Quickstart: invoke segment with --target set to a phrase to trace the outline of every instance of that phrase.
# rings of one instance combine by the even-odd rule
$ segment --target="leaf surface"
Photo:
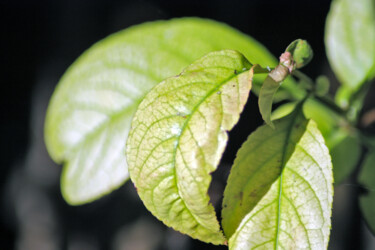
[[[362,214],[372,232],[375,233],[375,152],[373,149],[366,157],[361,170],[359,177],[359,181],[366,189],[366,193],[362,194],[359,199],[360,209],[361,207]]]
[[[332,161],[335,185],[339,184],[349,176],[354,170],[360,158],[361,149],[359,140],[355,137],[351,131],[341,125],[346,123],[339,115],[326,107],[315,99],[310,99],[305,102],[303,109],[305,116],[309,119],[313,119],[316,123],[324,138],[327,146],[329,149]],[[286,103],[277,108],[272,114],[272,118],[274,119],[282,117],[290,113],[296,105],[295,103]]]
[[[276,65],[276,59],[261,45],[253,39],[226,25],[209,20],[194,18],[184,18],[167,21],[160,21],[138,25],[112,35],[94,45],[75,61],[61,79],[52,97],[47,113],[45,127],[45,139],[48,151],[52,158],[59,163],[64,163],[64,167],[61,182],[62,193],[66,201],[73,205],[82,204],[96,199],[118,187],[128,178],[128,173],[125,155],[125,142],[128,135],[131,120],[138,105],[146,93],[155,85],[168,77],[179,73],[186,66],[209,52],[222,49],[233,49],[243,52],[247,58],[263,65],[263,67]],[[294,83],[290,80],[284,83],[286,88],[294,89]],[[290,93],[284,90],[284,96]]]
[[[335,0],[332,4],[326,23],[325,42],[329,61],[338,79],[347,87],[353,90],[357,90],[366,80],[372,79],[375,75],[375,1],[371,0]]]
[[[253,133],[248,138],[239,150],[230,174],[224,194],[222,217],[222,223],[225,234],[228,238],[233,235],[242,220],[256,205],[263,196],[267,193],[271,186],[279,177],[285,164],[293,153],[296,145],[306,129],[307,121],[301,113],[300,108],[286,117],[279,120],[275,121],[275,128],[272,128],[268,125],[261,126]]]
[[[223,244],[225,239],[220,230],[213,206],[209,202],[208,190],[211,180],[211,173],[216,169],[226,145],[227,141],[227,133],[237,122],[244,105],[248,99],[252,76],[249,71],[251,65],[240,53],[230,50],[210,53],[189,66],[178,76],[169,78],[158,85],[148,93],[140,105],[132,122],[132,126],[127,143],[127,158],[129,166],[130,176],[144,204],[153,214],[167,225],[200,240],[216,244]]]
[[[271,119],[272,106],[274,97],[281,84],[281,82],[276,80],[270,76],[271,74],[270,72],[266,78],[260,90],[259,95],[258,104],[261,115],[266,124],[268,124],[270,127],[275,128]]]
[[[229,249],[327,249],[331,223],[330,222],[333,193],[332,165],[328,150],[320,133],[315,123],[310,120],[307,125],[306,130],[297,144],[293,153],[285,165],[279,178],[274,182],[269,190],[256,205],[242,220],[239,226],[229,240]],[[244,186],[244,193],[250,187]]]
[[[336,144],[329,149],[331,154],[334,174],[335,185],[339,184],[347,178],[348,178],[350,174],[354,171],[359,161],[361,154],[361,145],[358,139],[353,136],[343,133],[340,139],[338,137]]]

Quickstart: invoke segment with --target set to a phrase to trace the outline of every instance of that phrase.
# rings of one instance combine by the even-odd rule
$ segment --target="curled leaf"
[[[132,126],[127,143],[127,159],[131,178],[144,204],[153,214],[167,225],[192,237],[215,244],[223,244],[225,240],[216,217],[214,209],[210,203],[207,192],[211,181],[211,173],[216,169],[226,145],[227,139],[227,133],[237,122],[240,114],[247,100],[251,86],[252,71],[248,71],[252,65],[239,52],[228,50],[210,53],[189,66],[178,76],[169,78],[158,85],[148,93],[140,105],[132,122]]]

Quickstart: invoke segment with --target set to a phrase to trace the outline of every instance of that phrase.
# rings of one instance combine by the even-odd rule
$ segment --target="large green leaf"
[[[269,190],[257,204],[242,220],[236,231],[229,240],[229,249],[326,249],[328,244],[331,222],[330,222],[333,191],[332,165],[328,150],[314,121],[310,120],[304,133],[296,146],[295,150],[283,169],[279,178],[274,182]],[[243,186],[244,194],[252,186]],[[234,178],[230,181],[237,182]],[[259,152],[260,156],[265,152]],[[265,140],[268,135],[264,134]]]
[[[145,206],[157,217],[167,225],[200,240],[217,244],[223,244],[225,239],[220,230],[213,207],[209,202],[209,197],[207,193],[211,180],[211,173],[216,169],[227,142],[227,133],[236,123],[248,97],[251,84],[252,75],[249,71],[250,64],[240,53],[230,50],[210,53],[189,66],[178,76],[169,78],[158,85],[148,93],[140,105],[134,117],[127,144],[127,158],[130,175]]]
[[[365,160],[362,167],[359,177],[359,181],[365,188],[367,192],[361,195],[359,200],[360,202],[360,206],[363,216],[372,232],[375,234],[375,150],[372,150],[368,155]]]
[[[328,148],[329,148],[332,160],[335,184],[339,184],[349,176],[354,170],[359,161],[361,149],[359,140],[355,136],[353,133],[341,124],[346,124],[342,117],[314,99],[310,99],[305,102],[303,109],[306,117],[315,121],[325,140]],[[287,103],[282,105],[272,113],[272,118],[274,119],[282,117],[290,113],[296,105],[295,103]]]
[[[222,223],[225,235],[230,238],[236,230],[244,217],[252,210],[263,196],[267,193],[271,186],[279,177],[283,168],[295,149],[295,147],[306,129],[307,121],[301,112],[300,108],[288,116],[274,122],[275,129],[267,125],[262,126],[249,136],[238,152],[232,168],[224,194],[222,217]]]
[[[48,151],[53,159],[59,163],[64,162],[64,166],[61,185],[64,198],[71,204],[80,204],[94,200],[120,186],[128,177],[127,165],[124,153],[125,142],[127,137],[131,119],[138,104],[144,96],[153,86],[166,78],[179,72],[190,63],[209,52],[222,49],[235,49],[245,54],[247,58],[264,66],[274,66],[277,62],[273,56],[261,45],[253,39],[223,24],[208,20],[193,18],[185,18],[166,21],[160,21],[138,25],[115,34],[99,42],[89,49],[69,68],[60,81],[51,100],[47,114],[45,128],[45,139]],[[294,82],[289,80],[284,83],[285,89],[279,91],[283,97],[290,95],[286,88],[294,95],[300,95],[295,91]]]
[[[329,61],[335,73],[341,82],[348,88],[355,90],[359,88],[365,81],[375,76],[375,0],[336,0],[332,3],[326,24],[325,42]]]

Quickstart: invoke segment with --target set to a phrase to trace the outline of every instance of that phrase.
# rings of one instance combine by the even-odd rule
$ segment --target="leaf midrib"
[[[199,108],[202,103],[213,94],[217,92],[224,84],[239,76],[248,70],[248,69],[245,71],[241,70],[238,74],[234,74],[221,82],[214,88],[205,95],[200,102],[199,101],[195,107],[194,107],[192,111],[183,124],[180,135],[177,138],[177,142],[172,155],[173,159],[173,174],[176,188],[179,190],[177,182],[176,164],[176,160],[177,148],[179,148],[180,143],[180,139],[185,131],[185,130],[194,114]],[[178,194],[187,210],[196,221],[201,226],[209,230],[209,231],[213,231],[212,230],[207,228],[201,223],[199,221],[191,211],[182,196],[181,196],[179,192]]]
[[[273,249],[277,250],[279,243],[279,233],[280,227],[281,207],[282,190],[283,176],[284,170],[283,168],[286,164],[287,159],[286,158],[287,149],[294,125],[296,122],[297,118],[300,114],[302,108],[302,104],[298,105],[300,106],[297,106],[295,111],[291,120],[292,120],[288,130],[287,131],[286,137],[283,148],[281,166],[282,168],[281,173],[279,179],[278,195],[277,200],[278,198],[277,212],[276,223],[275,244],[275,248]]]
[[[65,156],[64,154],[63,160],[70,159],[72,154],[78,150],[75,149],[79,148],[82,148],[82,145],[89,141],[98,135],[98,133],[102,133],[101,131],[106,128],[108,124],[113,123],[117,120],[123,118],[123,115],[132,110],[138,105],[140,101],[138,102],[134,102],[133,105],[130,105],[123,109],[113,114],[109,115],[107,119],[101,123],[96,126],[93,130],[85,134],[84,138],[75,144],[70,150],[66,151]]]

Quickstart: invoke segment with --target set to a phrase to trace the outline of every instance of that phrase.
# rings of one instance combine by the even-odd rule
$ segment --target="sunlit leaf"
[[[362,167],[359,177],[359,182],[362,184],[366,191],[366,193],[360,196],[360,206],[363,216],[372,232],[375,234],[375,152],[373,149],[368,155],[365,160]]]
[[[45,139],[48,150],[51,156],[56,162],[64,164],[61,186],[64,197],[69,204],[80,204],[94,200],[120,186],[128,177],[128,171],[124,152],[131,119],[139,103],[147,92],[156,84],[168,77],[179,73],[185,67],[195,60],[212,51],[223,49],[235,49],[245,54],[247,58],[264,66],[272,67],[277,63],[274,57],[261,45],[253,39],[226,25],[208,20],[193,18],[185,18],[166,21],[159,21],[135,26],[110,36],[99,42],[89,49],[69,68],[60,81],[51,100],[47,114],[45,128]],[[285,82],[285,87],[295,91],[280,91],[280,96],[300,95],[291,80]]]
[[[227,142],[227,133],[237,122],[244,105],[248,99],[252,76],[249,72],[250,64],[239,52],[228,50],[210,53],[185,69],[181,74],[163,81],[148,93],[140,105],[133,120],[127,144],[127,153],[130,175],[145,206],[157,217],[167,225],[200,240],[217,244],[223,244],[225,239],[220,230],[213,206],[209,202],[208,190],[211,180],[211,173],[216,169]]]
[[[331,222],[330,222],[333,193],[332,165],[328,150],[316,125],[313,121],[309,121],[305,132],[297,144],[295,150],[283,169],[279,178],[274,182],[269,190],[257,204],[242,220],[235,232],[229,240],[229,249],[252,249],[256,248],[263,249],[327,249]],[[243,186],[244,193],[251,187]],[[265,138],[269,135],[265,134]]]
[[[332,160],[335,184],[339,184],[347,178],[354,170],[359,160],[361,149],[359,140],[352,134],[350,130],[345,129],[345,127],[340,127],[344,122],[342,118],[331,110],[315,99],[310,99],[305,102],[303,109],[306,117],[315,121],[325,140],[327,147],[329,148]],[[272,114],[272,119],[277,119],[285,116],[292,112],[296,104],[294,103],[287,103],[277,108]]]
[[[315,99],[309,98],[304,104],[303,109],[305,116],[309,119],[313,119],[317,124],[319,129],[323,135],[325,139],[328,146],[330,145],[331,136],[334,131],[338,129],[340,122],[342,122],[342,118],[334,112]],[[296,104],[295,102],[292,102],[281,105],[277,109],[273,111],[272,115],[272,119],[278,119],[287,115],[293,111]]]
[[[325,42],[329,61],[336,75],[341,83],[353,90],[357,89],[367,80],[375,77],[375,1],[371,0],[334,0],[327,19],[325,37]]]
[[[301,113],[300,108],[288,116],[274,122],[276,129],[272,129],[269,125],[262,126],[249,136],[238,152],[232,168],[224,194],[222,217],[222,223],[225,235],[229,238],[232,236],[243,219],[257,204],[262,197],[267,193],[271,186],[279,177],[283,168],[295,149],[295,147],[306,129],[307,121]]]

